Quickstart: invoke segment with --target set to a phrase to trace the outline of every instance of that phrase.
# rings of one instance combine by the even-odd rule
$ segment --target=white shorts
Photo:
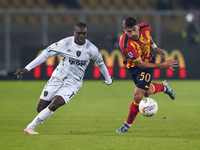
[[[68,85],[66,85],[66,84],[62,82],[57,80],[58,79],[52,79],[54,80],[49,80],[48,82],[45,86],[40,96],[40,100],[41,99],[48,101],[52,101],[55,96],[61,96],[65,101],[67,103],[77,94],[80,88],[74,86]]]

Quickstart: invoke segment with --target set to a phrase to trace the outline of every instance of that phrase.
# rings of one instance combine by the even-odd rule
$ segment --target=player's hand
[[[22,78],[22,74],[28,72],[28,70],[24,68],[23,68],[19,70],[15,73],[13,74],[18,76],[16,77],[18,78]]]
[[[107,81],[104,81],[102,82],[108,85],[110,85],[114,82],[114,77],[111,77],[112,81],[110,84],[107,83]]]
[[[164,69],[165,68],[170,69],[174,71],[175,71],[174,67],[178,67],[178,60],[168,59],[170,60],[166,60],[166,61],[162,63]]]
[[[163,50],[158,47],[157,46],[154,50],[159,54],[160,54],[162,58],[164,58],[164,54],[165,55]]]

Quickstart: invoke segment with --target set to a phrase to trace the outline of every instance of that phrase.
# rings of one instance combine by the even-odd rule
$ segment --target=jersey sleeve
[[[103,60],[102,56],[99,52],[98,48],[97,47],[93,45],[94,46],[92,52],[91,57],[96,63],[97,64],[100,71],[103,75],[106,80],[105,83],[108,84],[112,84],[112,80],[110,76],[107,68]]]
[[[93,45],[93,49],[91,54],[91,58],[95,61],[98,66],[104,64],[104,62],[102,56],[99,52],[98,48],[97,47]]]
[[[64,40],[61,40],[57,42],[52,44],[46,48],[43,52],[44,54],[45,52],[46,57],[49,58],[53,56],[57,56],[60,55],[60,54],[62,51],[65,43]]]
[[[140,30],[144,30],[147,31],[147,29],[150,33],[151,35],[151,27],[148,23],[144,22],[140,24],[139,23]]]
[[[25,67],[28,71],[29,71],[34,68],[38,65],[42,63],[48,59],[49,58],[53,56],[56,56],[60,54],[60,52],[59,51],[63,44],[63,41],[62,40],[56,43],[54,43],[49,46],[45,49],[44,49],[42,53],[31,62]]]

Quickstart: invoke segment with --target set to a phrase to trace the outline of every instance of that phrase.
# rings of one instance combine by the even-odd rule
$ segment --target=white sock
[[[166,91],[166,87],[164,85],[164,93]]]
[[[125,122],[129,127],[130,128],[132,124],[128,124],[125,120]]]
[[[37,126],[38,126],[44,122],[46,120],[52,116],[54,112],[48,109],[50,108],[47,107],[41,111],[35,118],[26,128],[33,128],[33,129]]]

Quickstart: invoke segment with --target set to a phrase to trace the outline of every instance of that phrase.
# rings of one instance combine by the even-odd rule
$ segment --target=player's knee
[[[51,103],[48,108],[52,111],[54,111],[60,107],[60,106],[62,106],[57,103]]]
[[[38,114],[39,113],[48,106],[46,105],[38,105],[36,111],[37,109]]]
[[[46,101],[42,99],[40,99],[37,106],[37,109],[36,109],[39,114],[43,109],[45,109],[50,103],[50,101]]]
[[[56,103],[58,104],[53,103],[51,104],[50,104],[48,108],[52,111],[55,111],[56,110],[63,105],[65,104]]]
[[[134,96],[134,100],[138,103],[142,100],[143,96],[144,95],[135,94]]]
[[[41,110],[37,107],[37,109],[36,109],[39,114]]]
[[[61,106],[65,104],[65,103],[64,99],[60,96],[57,96],[50,104],[48,107],[51,111],[55,111],[57,109]]]
[[[43,109],[41,107],[37,107],[37,109],[36,109],[39,114]]]
[[[144,95],[145,97],[149,97],[152,93],[152,90],[147,90]]]
[[[152,94],[147,93],[144,94],[145,97],[148,97]]]

